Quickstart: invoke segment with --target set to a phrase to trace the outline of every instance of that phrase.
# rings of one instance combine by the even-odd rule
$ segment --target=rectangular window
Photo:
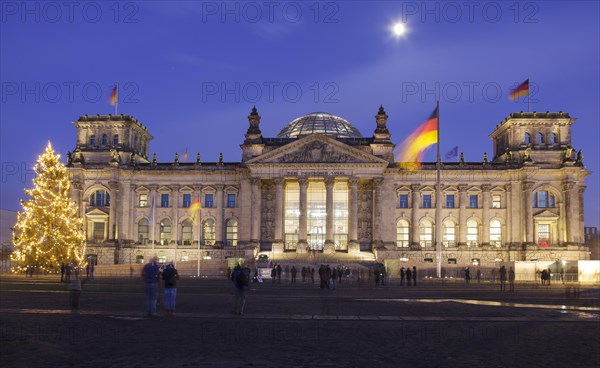
[[[148,205],[148,195],[146,194],[140,194],[139,197],[139,207],[147,207]]]
[[[186,208],[190,207],[191,203],[191,194],[183,194],[183,207]]]
[[[299,202],[300,196],[299,189],[301,188],[297,182],[289,182],[285,184],[284,205],[284,232],[285,250],[295,250],[297,247],[300,212]]]
[[[431,208],[432,206],[431,199],[431,195],[429,194],[424,194],[422,198],[423,199],[422,208]]]
[[[499,195],[492,195],[492,208],[501,208],[501,196]]]
[[[548,192],[546,191],[541,191],[539,192],[538,193],[538,206],[536,207],[543,208],[547,208],[548,206]]]
[[[161,194],[161,207],[169,207],[169,194]]]
[[[399,208],[408,208],[408,194],[400,194],[399,199]]]
[[[478,208],[478,195],[470,195],[469,198],[469,207],[472,208]]]
[[[450,194],[446,195],[446,208],[455,208],[455,197],[453,194]]]
[[[230,208],[235,208],[236,206],[236,194],[227,194],[227,207]]]
[[[205,208],[213,208],[213,194],[205,194]]]
[[[538,242],[546,242],[546,243],[550,241],[550,225],[548,224],[538,224]]]

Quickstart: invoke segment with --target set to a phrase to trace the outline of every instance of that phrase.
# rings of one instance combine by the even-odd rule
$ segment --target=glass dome
[[[318,133],[339,138],[361,138],[363,137],[359,130],[347,121],[337,116],[326,113],[318,112],[299,117],[288,124],[281,130],[277,136],[279,138],[293,138],[305,136],[311,134]]]

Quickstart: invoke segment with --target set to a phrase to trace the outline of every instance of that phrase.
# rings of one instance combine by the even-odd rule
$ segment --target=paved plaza
[[[443,284],[433,281],[420,282],[417,287],[401,287],[396,280],[383,287],[342,283],[337,290],[320,290],[317,283],[274,283],[252,284],[244,317],[232,314],[232,285],[230,281],[186,278],[179,282],[175,316],[146,317],[143,311],[143,287],[139,279],[119,278],[99,278],[84,284],[79,314],[69,311],[67,286],[50,277],[1,277],[0,282],[0,366],[5,367],[312,367],[363,367],[367,366],[434,367],[600,367],[600,288],[582,285],[578,290],[558,283],[548,287],[532,284],[517,285],[515,293],[500,292],[499,286],[488,283],[466,285],[456,281]]]

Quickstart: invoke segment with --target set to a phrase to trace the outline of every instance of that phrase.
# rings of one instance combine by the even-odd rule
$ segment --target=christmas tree
[[[15,265],[12,272],[24,271],[33,269],[45,272],[59,270],[61,263],[72,263],[76,266],[83,267],[85,260],[85,236],[82,229],[82,219],[78,217],[76,205],[70,195],[70,183],[65,166],[60,160],[60,155],[56,155],[49,141],[45,152],[38,159],[34,169],[36,176],[33,180],[34,188],[24,190],[30,199],[21,201],[23,210],[19,212],[17,222],[13,229],[13,242],[15,246],[15,250],[11,256],[11,260]]]

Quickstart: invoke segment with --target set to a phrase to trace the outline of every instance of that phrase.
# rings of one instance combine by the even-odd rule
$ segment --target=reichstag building
[[[83,116],[74,122],[77,132],[76,147],[68,156],[68,167],[72,180],[73,195],[85,224],[89,254],[100,264],[143,263],[156,254],[162,261],[219,262],[228,259],[254,259],[262,253],[277,261],[284,259],[376,262],[416,265],[422,269],[435,268],[435,262],[441,262],[445,267],[492,266],[505,261],[589,259],[589,251],[584,245],[584,179],[589,173],[583,165],[583,154],[572,147],[571,127],[575,119],[563,112],[513,112],[499,124],[489,136],[493,142],[493,153],[477,162],[456,161],[441,163],[441,203],[436,203],[436,164],[424,162],[415,170],[395,163],[387,115],[382,106],[375,116],[372,134],[365,135],[343,118],[325,113],[314,113],[300,117],[284,126],[275,138],[263,137],[260,128],[261,117],[254,107],[248,117],[249,125],[241,146],[241,161],[234,162],[203,162],[199,153],[187,162],[176,155],[170,162],[158,162],[155,155],[149,156],[149,145],[153,137],[144,125],[129,115]],[[436,247],[441,248],[441,259],[436,260]]]

